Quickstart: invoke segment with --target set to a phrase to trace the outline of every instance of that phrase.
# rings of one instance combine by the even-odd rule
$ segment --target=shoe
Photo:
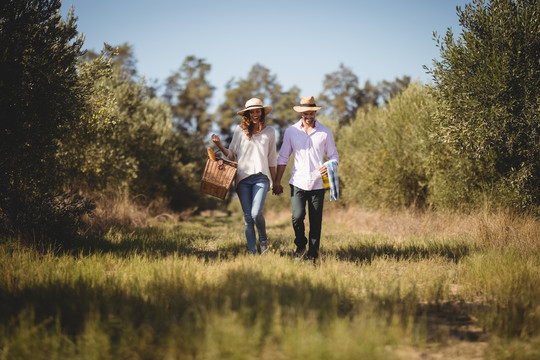
[[[305,260],[314,264],[314,266],[317,262],[317,260],[318,256],[315,256],[311,254],[308,252],[305,257]]]
[[[294,255],[293,255],[296,260],[300,260],[303,259],[307,251],[307,249],[305,248],[298,248],[298,246],[294,253]]]
[[[263,241],[259,243],[261,244],[260,245],[261,255],[263,255],[267,253],[269,248],[268,243],[267,241]]]

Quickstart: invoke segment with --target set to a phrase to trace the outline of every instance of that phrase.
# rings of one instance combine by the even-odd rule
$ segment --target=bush
[[[390,101],[386,108],[378,108],[367,113],[360,111],[351,125],[343,128],[339,133],[337,145],[340,155],[339,175],[343,185],[341,192],[344,201],[348,203],[356,203],[362,206],[399,208],[412,206],[420,208],[429,204],[429,164],[433,151],[430,138],[436,104],[428,89],[414,82],[405,90]]]

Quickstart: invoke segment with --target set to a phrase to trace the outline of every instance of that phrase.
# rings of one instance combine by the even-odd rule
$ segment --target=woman
[[[266,126],[266,117],[272,110],[272,106],[263,106],[261,99],[253,98],[246,102],[245,108],[237,113],[242,117],[241,123],[235,129],[232,140],[228,149],[223,146],[218,135],[212,134],[212,140],[227,158],[238,162],[238,169],[236,177],[236,189],[244,215],[245,225],[245,233],[250,254],[257,254],[256,243],[255,225],[258,231],[261,254],[265,253],[268,249],[268,243],[265,225],[265,221],[262,211],[267,194],[275,178],[277,160],[275,134],[274,129]]]

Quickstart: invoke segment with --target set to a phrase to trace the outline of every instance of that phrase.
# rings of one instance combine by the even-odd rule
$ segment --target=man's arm
[[[286,168],[288,162],[292,152],[292,147],[290,137],[290,128],[285,131],[282,145],[279,154],[277,161],[277,166],[276,175],[273,188],[273,194],[278,195],[283,192],[283,186],[281,185],[281,181]]]
[[[333,135],[334,134],[330,131],[325,144],[325,150],[328,160],[335,160],[338,164],[339,162],[339,157],[335,142]]]
[[[339,157],[335,143],[334,136],[333,138],[333,133],[329,130],[328,136],[325,142],[324,148],[325,154],[329,161],[330,160],[335,160],[338,165],[339,163]],[[321,175],[325,175],[329,173],[325,165],[323,165],[319,168],[319,173],[320,171]]]

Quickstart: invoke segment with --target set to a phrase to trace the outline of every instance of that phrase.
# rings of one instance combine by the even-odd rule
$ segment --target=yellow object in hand
[[[216,158],[214,150],[211,147],[207,147],[207,150],[208,156],[211,160],[216,161]]]
[[[330,186],[328,174],[323,174],[325,175],[321,175],[322,177],[324,188],[325,189],[330,189]]]

